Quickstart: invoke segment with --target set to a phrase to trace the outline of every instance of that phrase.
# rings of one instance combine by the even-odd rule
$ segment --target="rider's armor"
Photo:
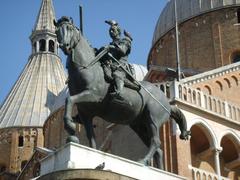
[[[113,81],[114,88],[114,92],[110,94],[115,95],[118,97],[122,97],[119,95],[123,88],[125,79],[128,79],[133,82],[133,80],[131,76],[135,77],[135,72],[133,68],[129,63],[128,65],[128,55],[130,54],[131,50],[131,45],[132,39],[130,35],[130,34],[125,31],[124,32],[125,37],[124,38],[120,38],[121,31],[119,26],[118,25],[115,21],[105,21],[111,26],[109,30],[110,35],[113,40],[107,47],[108,48],[108,52],[113,56],[113,58],[105,56],[103,59],[102,64],[103,69],[106,81]]]

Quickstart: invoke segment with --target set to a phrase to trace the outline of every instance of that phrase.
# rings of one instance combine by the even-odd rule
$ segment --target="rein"
[[[108,53],[109,48],[105,48],[96,56],[95,57],[88,65],[83,65],[79,64],[76,60],[75,62],[75,55],[74,57],[75,52],[75,48],[76,48],[80,41],[80,35],[79,35],[76,42],[74,44],[72,48],[71,46],[71,54],[70,54],[72,62],[76,64],[80,69],[81,70],[86,69],[92,66],[98,62],[104,55]],[[71,23],[67,22],[63,21],[65,22],[61,22],[59,26],[61,26],[61,24],[66,23],[76,29],[76,27]]]
[[[80,40],[80,38],[72,50],[72,55],[71,53],[72,57],[72,61],[76,63],[80,68],[80,70],[89,68],[90,67],[97,63],[104,55],[108,53],[108,48],[105,48],[96,56],[95,57],[88,65],[84,66],[85,65],[81,65],[75,62],[77,61],[74,61],[74,54],[75,48],[79,42]]]

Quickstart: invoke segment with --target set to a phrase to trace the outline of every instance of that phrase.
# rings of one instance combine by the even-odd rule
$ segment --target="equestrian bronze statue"
[[[90,147],[96,148],[95,136],[93,128],[92,119],[96,116],[100,117],[105,120],[112,123],[128,125],[133,129],[149,149],[147,153],[141,162],[148,165],[153,157],[158,168],[164,169],[162,160],[163,154],[160,148],[160,143],[159,132],[160,126],[171,118],[175,120],[179,126],[181,133],[180,138],[186,140],[190,133],[187,129],[186,121],[182,112],[176,107],[170,105],[165,95],[154,85],[146,81],[136,82],[127,69],[127,63],[121,63],[121,59],[128,55],[127,51],[123,51],[120,47],[122,42],[118,45],[112,44],[108,45],[98,52],[93,48],[74,25],[71,19],[64,16],[55,23],[57,37],[60,47],[67,56],[67,67],[69,78],[68,85],[70,96],[66,98],[64,121],[65,129],[70,135],[66,141],[79,143],[78,139],[75,135],[76,126],[72,116],[73,105],[77,106],[79,121],[84,125],[89,143]],[[110,76],[114,78],[120,78],[113,73],[119,73],[121,77],[119,88],[116,80],[106,80],[103,61],[108,61],[114,64],[115,67],[120,69],[110,70]],[[128,36],[127,38],[125,43],[131,43]],[[124,83],[128,81],[130,83]]]

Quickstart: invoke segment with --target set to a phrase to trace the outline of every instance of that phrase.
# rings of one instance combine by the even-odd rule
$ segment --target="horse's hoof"
[[[80,144],[78,143],[80,143],[79,139],[75,136],[68,136],[67,140],[66,138],[66,143],[70,143],[71,142]]]
[[[184,131],[184,132],[180,134],[180,139],[184,140],[188,140],[189,138],[190,135],[191,137],[191,131]]]

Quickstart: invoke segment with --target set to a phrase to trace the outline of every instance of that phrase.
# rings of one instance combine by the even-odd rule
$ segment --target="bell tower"
[[[32,54],[43,53],[52,53],[58,55],[58,45],[55,32],[55,27],[53,23],[54,19],[55,21],[55,16],[51,0],[43,0],[35,25],[34,29],[30,37],[30,39],[32,43]]]
[[[35,147],[42,147],[44,142],[43,135],[43,126],[46,119],[51,114],[51,110],[59,93],[65,86],[66,75],[58,53],[58,45],[55,32],[55,27],[53,23],[55,16],[52,0],[43,0],[32,32],[30,36],[32,47],[32,52],[25,67],[0,108],[0,178],[11,179],[9,175],[14,177],[22,170],[29,159],[32,155]]]

